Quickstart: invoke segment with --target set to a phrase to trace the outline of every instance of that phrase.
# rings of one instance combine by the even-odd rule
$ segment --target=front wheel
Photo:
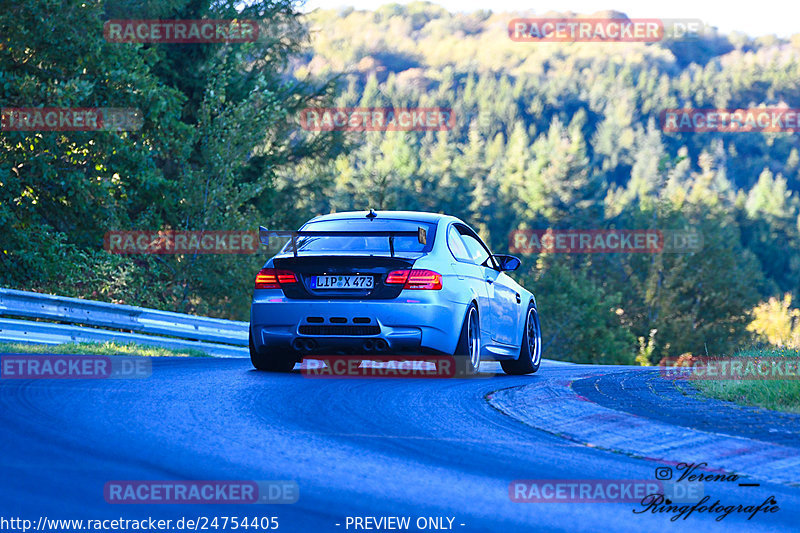
[[[454,356],[456,363],[456,367],[457,375],[461,377],[468,377],[476,375],[479,371],[480,363],[480,335],[478,311],[473,302],[469,307],[463,323],[461,332]]]
[[[519,356],[517,360],[505,360],[501,361],[501,365],[505,373],[515,375],[521,375],[535,373],[539,368],[541,360],[541,334],[539,318],[536,308],[531,303],[527,310],[521,347]]]
[[[249,335],[249,350],[251,362],[256,369],[262,371],[286,373],[292,371],[296,362],[296,358],[292,356],[278,353],[266,353],[262,350],[257,350],[253,340],[253,333],[251,327]]]

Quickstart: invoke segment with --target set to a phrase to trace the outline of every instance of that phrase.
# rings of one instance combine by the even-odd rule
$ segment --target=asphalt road
[[[706,483],[705,493],[727,504],[756,505],[773,495],[781,509],[774,514],[760,514],[750,520],[740,512],[716,522],[718,515],[696,513],[685,520],[670,521],[670,514],[633,513],[643,506],[633,503],[516,503],[509,499],[509,484],[516,479],[574,480],[579,479],[652,480],[657,462],[589,447],[531,427],[493,408],[485,398],[494,391],[530,384],[565,383],[598,373],[602,368],[544,362],[539,374],[521,377],[498,375],[475,379],[311,379],[298,374],[274,375],[253,371],[248,360],[239,359],[154,359],[152,377],[138,380],[0,380],[0,518],[23,517],[37,524],[40,515],[52,519],[247,517],[277,516],[281,532],[357,531],[346,526],[348,517],[409,516],[413,532],[418,517],[450,517],[453,531],[486,532],[557,531],[796,531],[800,520],[800,488],[762,483],[760,487],[741,487],[736,483]],[[299,486],[299,501],[286,505],[111,505],[104,500],[103,485],[112,480],[294,480]],[[604,391],[612,390],[615,373],[625,377],[625,368],[604,371]],[[631,410],[631,396],[626,392],[620,408]],[[604,394],[603,405],[614,407],[613,395]]]

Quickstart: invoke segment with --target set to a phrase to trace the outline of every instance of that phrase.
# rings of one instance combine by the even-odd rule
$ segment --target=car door
[[[447,243],[453,258],[451,262],[451,268],[461,282],[472,289],[478,296],[479,310],[491,310],[491,304],[483,267],[475,263],[463,240],[461,232],[455,224],[448,227],[447,238]],[[492,330],[491,312],[482,312],[479,319],[481,332],[488,338]]]
[[[501,272],[489,249],[477,235],[471,232],[461,235],[464,243],[474,262],[480,265],[489,297],[489,307],[491,311],[492,339],[499,343],[514,345],[517,341],[518,311],[520,296],[516,289],[509,284],[510,278]]]
[[[500,303],[499,305],[502,309],[502,325],[501,327],[502,331],[498,333],[496,340],[505,344],[518,345],[521,341],[522,324],[520,320],[521,312],[520,308],[521,304],[521,295],[515,282],[506,274],[500,271],[494,270],[494,278],[495,296]]]

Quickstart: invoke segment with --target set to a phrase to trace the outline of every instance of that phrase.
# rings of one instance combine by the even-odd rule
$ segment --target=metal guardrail
[[[0,341],[57,344],[68,342],[100,342],[137,343],[175,349],[191,348],[203,351],[210,355],[237,357],[248,356],[248,322],[243,322],[203,317],[130,306],[8,289],[0,289],[0,317],[22,317],[63,322],[68,324],[0,318]],[[132,332],[110,331],[102,328],[124,329]]]

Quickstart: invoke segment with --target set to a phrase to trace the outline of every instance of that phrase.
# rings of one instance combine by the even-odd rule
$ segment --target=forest
[[[521,14],[485,11],[453,14],[431,3],[390,4],[371,11],[348,9],[305,13],[292,1],[91,1],[68,3],[21,0],[0,10],[0,102],[2,108],[71,107],[136,108],[144,119],[140,129],[126,131],[0,131],[0,286],[247,321],[254,276],[270,251],[244,255],[128,255],[107,253],[102,244],[108,231],[295,229],[312,216],[335,211],[396,209],[441,212],[460,217],[479,232],[496,253],[507,253],[512,232],[528,229],[692,231],[702,236],[702,248],[691,252],[526,254],[513,277],[535,293],[542,319],[544,357],[588,363],[650,364],[683,354],[728,354],[763,343],[800,348],[800,136],[791,132],[666,132],[658,119],[663,109],[800,108],[800,33],[789,39],[719,33],[709,26],[698,39],[651,42],[517,42],[508,37],[508,21]],[[202,44],[139,44],[108,41],[102,32],[105,21],[116,19],[205,19],[257,19],[258,39],[251,42]],[[447,129],[422,131],[319,131],[302,127],[301,111],[318,107],[441,108],[453,112]],[[625,17],[622,13],[602,12],[591,17]]]

